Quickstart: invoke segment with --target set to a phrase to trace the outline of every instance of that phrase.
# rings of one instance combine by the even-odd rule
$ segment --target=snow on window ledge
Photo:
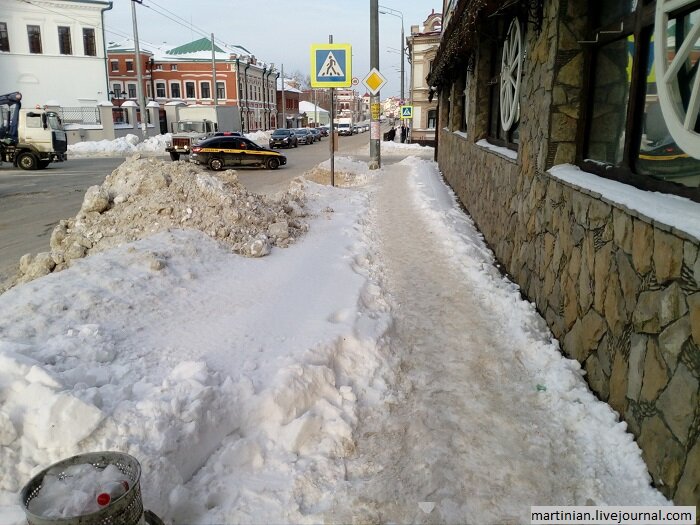
[[[576,166],[568,164],[553,166],[548,173],[563,182],[590,195],[622,208],[635,217],[648,221],[663,230],[672,232],[695,242],[700,241],[700,204],[683,197],[663,193],[646,191],[584,171]]]
[[[454,131],[453,134],[462,138],[466,139],[468,138],[468,134],[466,132],[460,131]]]
[[[517,160],[518,156],[517,152],[507,148],[499,146],[494,145],[489,142],[485,139],[483,139],[476,142],[476,146],[477,145],[506,157],[513,160]]]

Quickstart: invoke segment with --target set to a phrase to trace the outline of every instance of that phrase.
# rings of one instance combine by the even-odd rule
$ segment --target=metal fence
[[[82,107],[63,107],[59,109],[60,116],[64,124],[101,124],[99,108]]]

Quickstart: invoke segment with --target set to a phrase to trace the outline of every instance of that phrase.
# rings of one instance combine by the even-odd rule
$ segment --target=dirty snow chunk
[[[23,280],[28,281],[49,274],[53,270],[56,265],[50,253],[46,252],[41,252],[27,265],[25,265],[26,269],[22,277]]]
[[[251,257],[261,257],[266,255],[270,253],[271,249],[270,244],[268,238],[263,234],[261,234],[255,238],[251,239],[243,245],[243,253]]]
[[[86,192],[81,208],[81,212],[85,213],[92,212],[102,213],[104,211],[109,208],[109,195],[99,186],[95,185],[90,187]]]
[[[275,238],[286,239],[289,235],[289,226],[287,221],[282,221],[271,224],[268,229],[268,233],[271,237]]]
[[[14,425],[12,421],[8,415],[1,411],[0,412],[0,446],[8,446],[13,443],[18,436],[17,430]]]
[[[81,516],[100,510],[100,506],[97,502],[97,496],[111,483],[124,481],[129,482],[129,478],[114,465],[109,465],[103,469],[97,468],[90,464],[81,464],[49,471],[44,477],[41,488],[36,497],[31,500],[28,507],[33,514],[47,518],[63,518]]]

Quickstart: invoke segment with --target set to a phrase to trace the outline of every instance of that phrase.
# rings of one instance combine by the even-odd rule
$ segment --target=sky
[[[619,505],[669,505],[652,486],[639,448],[614,411],[589,391],[578,362],[565,358],[532,304],[523,300],[517,286],[501,276],[482,237],[442,179],[431,148],[383,142],[383,168],[370,172],[365,161],[368,145],[335,163],[347,187],[337,188],[296,180],[281,200],[253,198],[228,173],[199,172],[188,164],[133,157],[106,179],[101,189],[112,198],[109,211],[89,213],[83,224],[110,217],[105,236],[134,233],[136,208],[166,205],[185,228],[144,229],[138,239],[73,261],[68,268],[16,286],[0,297],[0,524],[26,524],[16,493],[40,469],[78,453],[111,450],[129,453],[142,463],[141,489],[145,506],[172,524],[370,522],[525,523],[532,504]],[[207,235],[218,221],[220,204],[241,213],[240,228],[267,228],[282,215],[298,224],[295,242],[259,258],[242,257]],[[91,501],[82,489],[65,498],[62,489],[50,493],[44,509],[70,513]],[[65,479],[66,490],[84,487],[75,476]],[[176,169],[170,185],[156,184]],[[216,219],[209,225],[196,220],[208,214]],[[427,517],[420,503],[435,504]]]
[[[174,47],[213,33],[224,43],[241,45],[265,62],[284,65],[285,73],[299,71],[305,76],[310,72],[310,45],[327,43],[329,35],[333,35],[333,43],[350,43],[353,47],[353,76],[360,80],[359,90],[365,91],[361,82],[370,69],[369,0],[271,0],[261,3],[250,0],[144,0],[141,5],[136,5],[140,41],[158,45],[166,42]],[[382,98],[400,95],[400,57],[397,51],[401,41],[401,17],[379,14],[380,70],[389,81],[381,92]],[[409,35],[411,25],[421,25],[433,9],[439,13],[442,8],[442,0],[380,0],[380,5],[402,12],[405,36]],[[115,0],[113,10],[105,12],[106,41],[120,42],[132,34],[131,2],[127,0]],[[404,64],[405,92],[407,98],[410,66],[407,59]],[[178,17],[190,22],[189,28]]]

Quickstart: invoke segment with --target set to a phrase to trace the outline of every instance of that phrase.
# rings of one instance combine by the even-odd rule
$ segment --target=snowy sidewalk
[[[384,169],[372,206],[380,257],[384,261],[387,290],[394,300],[394,325],[385,350],[399,361],[395,404],[361,411],[356,455],[348,469],[351,488],[331,514],[333,519],[406,523],[529,523],[529,505],[591,505],[596,504],[639,505],[665,502],[664,498],[648,486],[649,479],[637,447],[609,408],[587,392],[575,362],[561,359],[542,321],[530,305],[520,300],[515,287],[503,280],[490,264],[492,258],[440,179],[433,163],[412,158]]]

